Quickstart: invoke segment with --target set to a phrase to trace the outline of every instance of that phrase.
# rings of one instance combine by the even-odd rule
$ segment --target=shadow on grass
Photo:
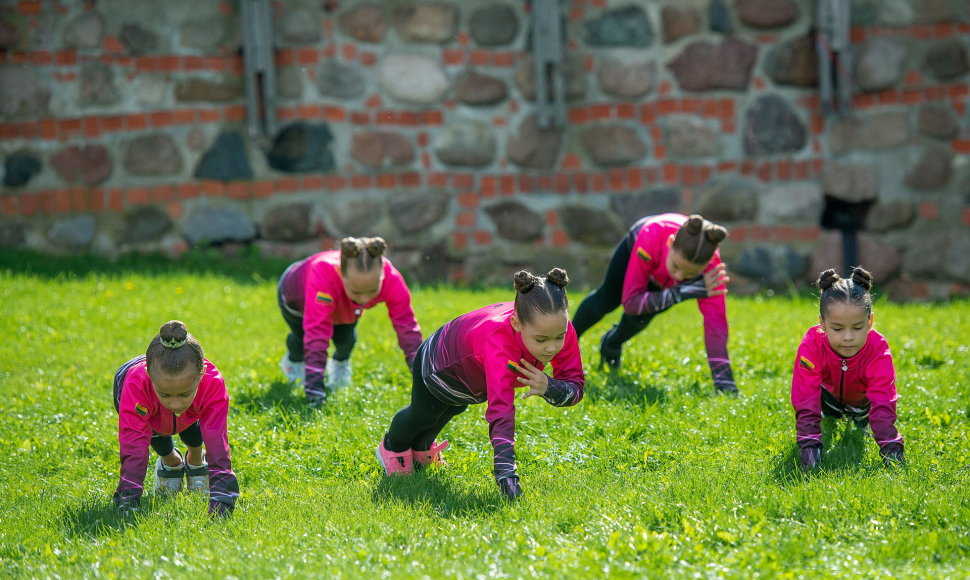
[[[234,405],[249,412],[262,413],[278,408],[296,414],[306,411],[308,416],[312,414],[307,406],[302,387],[286,381],[276,380],[271,383],[268,389],[262,389],[262,383],[258,383],[246,389],[240,390],[232,396]]]
[[[799,468],[799,449],[797,445],[793,443],[789,448],[775,456],[773,460],[774,465],[771,472],[776,484],[783,487],[803,481],[808,475]]]
[[[441,474],[430,471],[422,471],[409,476],[384,476],[372,494],[374,503],[385,503],[391,500],[403,501],[418,506],[427,506],[444,517],[461,517],[479,514],[499,508],[507,502],[500,497],[497,488],[494,493],[478,492],[469,492],[460,488],[454,481]]]
[[[845,421],[839,421],[840,425],[835,426],[828,430],[828,439],[826,439],[826,433],[823,428],[823,444],[828,451],[823,455],[823,469],[834,470],[858,469],[865,454],[866,441],[872,437]]]
[[[310,408],[307,404],[302,385],[298,385],[282,380],[276,380],[271,383],[268,389],[263,388],[264,383],[256,383],[249,387],[237,391],[233,396],[233,405],[246,413],[262,415],[268,415],[275,414],[276,424],[285,426],[295,421],[305,423],[313,421],[318,417],[330,415],[333,411],[333,395],[331,391],[329,400],[318,408]]]
[[[86,537],[95,538],[113,533],[135,522],[137,517],[125,516],[121,515],[110,499],[89,499],[78,504],[70,506],[61,514],[60,521],[72,537]],[[143,500],[142,512],[147,508]]]
[[[225,247],[212,247],[205,249],[194,249],[184,254],[176,260],[160,254],[126,254],[114,260],[94,255],[75,255],[65,256],[49,255],[22,249],[6,249],[0,253],[0,271],[51,278],[84,276],[92,274],[120,275],[133,273],[151,276],[164,276],[176,274],[206,274],[226,276],[240,283],[262,283],[267,280],[277,280],[291,261],[277,258],[261,257],[254,246],[241,247],[230,245]]]
[[[664,389],[642,381],[641,376],[631,372],[615,371],[611,372],[601,372],[590,376],[591,380],[586,383],[585,396],[592,401],[627,402],[639,405],[664,405],[667,400],[667,393]]]
[[[785,451],[775,457],[772,474],[777,484],[784,486],[803,481],[807,478],[830,472],[858,471],[864,469],[861,464],[865,454],[866,443],[870,436],[844,421],[824,419],[822,425],[822,441],[824,450],[821,467],[813,472],[805,472],[800,467],[799,447],[794,443]]]

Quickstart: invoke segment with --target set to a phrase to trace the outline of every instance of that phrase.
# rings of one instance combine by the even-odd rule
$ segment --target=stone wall
[[[841,235],[822,226],[827,210],[858,211],[861,261],[900,299],[970,294],[970,63],[970,0],[852,0],[853,111],[827,115],[819,97],[813,27],[815,2],[805,0],[564,1],[568,47],[564,68],[568,121],[563,129],[540,130],[537,122],[528,30],[529,4],[510,0],[409,2],[279,0],[275,2],[278,132],[264,143],[246,134],[239,4],[222,0],[0,1],[0,153],[3,160],[0,200],[0,247],[28,247],[48,252],[164,252],[176,256],[193,246],[215,243],[230,250],[254,243],[265,255],[296,257],[329,246],[342,235],[381,234],[391,242],[395,261],[414,279],[506,283],[514,267],[564,265],[579,283],[596,284],[622,231],[641,215],[667,211],[700,212],[732,229],[723,251],[742,292],[807,282],[822,267],[841,264]]]

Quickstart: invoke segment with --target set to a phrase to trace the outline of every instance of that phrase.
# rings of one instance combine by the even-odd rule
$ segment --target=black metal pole
[[[850,276],[853,267],[859,265],[858,258],[858,231],[854,228],[844,228],[841,230],[842,236],[843,256],[844,264],[844,270],[845,276]]]

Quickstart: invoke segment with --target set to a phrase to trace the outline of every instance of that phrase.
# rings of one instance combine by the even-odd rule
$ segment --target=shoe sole
[[[385,473],[385,475],[389,475],[382,456],[380,452],[380,445],[375,448],[375,455],[378,461]]]
[[[189,492],[205,492],[209,490],[209,482],[207,477],[200,484],[190,483],[192,482],[187,483],[185,489]]]

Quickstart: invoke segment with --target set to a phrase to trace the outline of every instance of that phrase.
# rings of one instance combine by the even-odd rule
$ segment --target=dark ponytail
[[[514,275],[513,280],[516,291],[515,304],[515,311],[517,316],[522,323],[530,323],[535,314],[552,314],[561,313],[568,316],[568,300],[565,289],[569,282],[568,276],[565,270],[558,268],[553,268],[544,276],[537,276],[526,270],[521,270]]]
[[[177,376],[182,374],[186,368],[194,369],[201,375],[203,371],[203,349],[194,336],[188,333],[186,325],[182,321],[174,320],[163,324],[158,334],[151,341],[146,352],[146,365],[150,374],[153,370],[160,370],[167,375]]]
[[[829,269],[822,272],[817,280],[815,285],[820,289],[819,312],[824,319],[829,303],[838,302],[857,305],[865,309],[867,316],[872,314],[872,304],[870,291],[872,287],[873,279],[871,273],[860,266],[856,266],[852,271],[850,278],[841,278],[834,269]]]
[[[683,257],[693,264],[706,264],[710,261],[720,242],[727,238],[728,232],[726,228],[708,221],[698,214],[694,214],[679,228],[675,236],[672,247],[680,252]]]
[[[385,254],[386,244],[383,238],[379,237],[362,238],[346,237],[341,240],[341,271],[346,273],[348,264],[353,263],[360,272],[369,272],[374,269],[375,265],[381,263],[381,257]]]

